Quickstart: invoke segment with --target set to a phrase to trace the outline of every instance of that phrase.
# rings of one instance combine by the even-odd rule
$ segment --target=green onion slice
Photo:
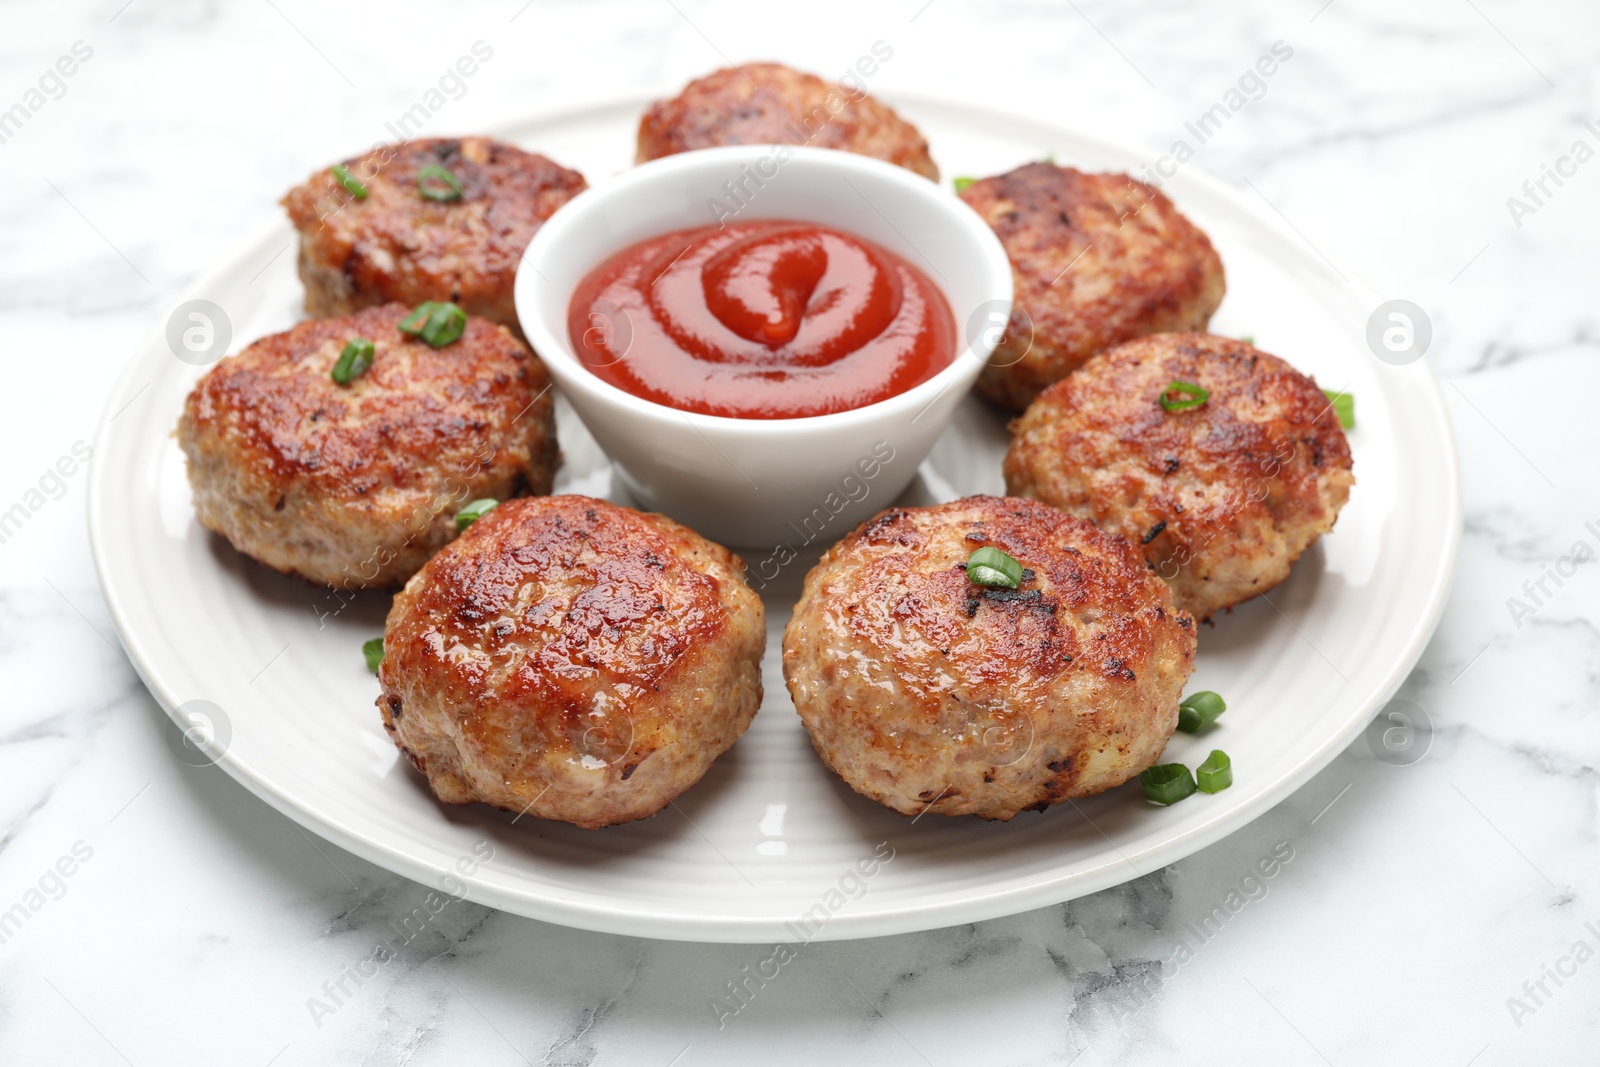
[[[1197,788],[1195,778],[1184,764],[1173,763],[1153,766],[1140,775],[1140,781],[1146,798],[1158,804],[1171,805],[1193,794]]]
[[[376,673],[382,663],[384,656],[384,639],[382,637],[366,641],[361,648],[369,671]]]
[[[1175,380],[1168,385],[1160,397],[1161,406],[1169,412],[1192,409],[1205,404],[1209,398],[1209,391],[1196,384]]]
[[[365,200],[368,194],[367,186],[353,175],[345,164],[336,164],[330,167],[330,172],[343,187],[358,201]]]
[[[420,305],[397,325],[403,333],[419,337],[431,346],[437,348],[446,346],[461,337],[465,328],[467,317],[464,311],[453,303],[429,301]]]
[[[1006,553],[993,547],[985,546],[974,551],[969,558],[966,571],[968,580],[974,584],[1017,589],[1023,578],[1023,569],[1018,561]]]
[[[1228,788],[1232,783],[1231,761],[1227,754],[1221,750],[1213,750],[1205,761],[1201,763],[1196,772],[1198,789],[1208,794],[1214,794]]]
[[[331,376],[334,381],[342,385],[348,385],[351,381],[365,372],[372,364],[375,354],[375,344],[370,340],[358,337],[349,339],[331,370]]]
[[[958,195],[963,192],[979,179],[971,177],[953,177],[953,188]]]
[[[1244,334],[1239,337],[1239,340],[1245,343],[1253,346],[1255,342],[1255,338],[1253,334]]]
[[[1348,430],[1355,427],[1354,399],[1352,394],[1323,389],[1325,394],[1329,400],[1338,418],[1342,428]]]
[[[1225,701],[1217,693],[1209,691],[1200,691],[1185,698],[1180,702],[1177,730],[1188,733],[1198,733],[1211,726],[1226,709]]]
[[[419,193],[426,199],[439,202],[453,202],[462,199],[463,189],[457,178],[446,168],[437,164],[430,164],[419,168],[416,177],[416,182]]]
[[[482,498],[469,503],[455,514],[455,520],[458,530],[464,530],[474,522],[493,509],[499,504],[495,498]]]

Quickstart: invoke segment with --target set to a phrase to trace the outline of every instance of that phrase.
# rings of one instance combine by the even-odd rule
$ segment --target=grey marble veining
[[[13,0],[1,7],[0,110],[11,106],[80,40],[94,54],[0,146],[0,331],[7,359],[0,507],[20,499],[58,457],[92,434],[114,373],[182,286],[250,234],[312,163],[368,142],[466,42],[492,40],[497,55],[449,117],[461,129],[631,90],[668,88],[729,59],[774,57],[827,73],[877,37],[896,44],[881,89],[970,99],[1115,137],[1157,156],[1275,40],[1296,54],[1194,163],[1268,199],[1317,247],[1427,310],[1463,459],[1467,526],[1455,588],[1439,632],[1401,693],[1434,723],[1430,751],[1414,766],[1385,765],[1360,740],[1289,800],[1210,849],[1092,897],[988,923],[864,942],[808,945],[734,1015],[712,1006],[770,947],[678,944],[581,933],[456,902],[405,934],[427,891],[309,836],[214,769],[183,766],[166,747],[165,720],[116,645],[87,554],[81,473],[0,547],[0,910],[35,892],[42,904],[0,947],[0,1062],[275,1064],[1148,1063],[1163,1055],[1285,1065],[1593,1063],[1600,1018],[1600,945],[1600,629],[1594,556],[1525,615],[1509,603],[1600,524],[1600,480],[1594,472],[1600,160],[1591,161],[1519,220],[1508,205],[1600,117],[1600,8],[1566,2],[1313,0],[1138,4],[1025,2],[754,5],[708,0],[367,5]],[[392,956],[358,985],[346,976],[381,944]]]

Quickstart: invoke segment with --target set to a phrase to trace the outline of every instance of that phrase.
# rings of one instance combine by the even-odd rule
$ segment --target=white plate
[[[1456,454],[1435,378],[1422,362],[1401,368],[1381,364],[1365,349],[1364,326],[1377,298],[1348,282],[1277,220],[1188,166],[1165,189],[1213,238],[1227,267],[1229,294],[1212,327],[1219,334],[1254,334],[1258,344],[1356,397],[1359,423],[1352,436],[1358,483],[1334,533],[1307,555],[1282,587],[1202,629],[1193,689],[1217,689],[1230,703],[1221,727],[1203,739],[1178,735],[1166,756],[1195,765],[1215,745],[1231,753],[1236,777],[1232,789],[1160,810],[1145,803],[1136,785],[1003,824],[938,817],[907,820],[853,794],[813,754],[781,680],[778,641],[809,559],[792,564],[766,591],[769,631],[764,704],[747,735],[674,808],[646,821],[596,832],[437,803],[384,736],[359,645],[380,632],[389,597],[366,593],[343,607],[332,594],[266,572],[197,527],[172,427],[199,369],[173,358],[162,325],[143,344],[115,390],[97,440],[90,489],[90,534],[99,577],[122,640],[150,689],[169,711],[198,698],[221,707],[231,734],[219,766],[290,818],[370,861],[435,887],[465,857],[494,853],[468,881],[472,900],[567,925],[653,937],[736,942],[859,938],[975,921],[1082,896],[1183,858],[1260,815],[1312,776],[1357,736],[1414,665],[1441,614],[1461,528]],[[1063,164],[1130,170],[1143,161],[1133,153],[1041,125],[924,99],[894,101],[926,134],[946,175],[995,173],[1052,151]],[[279,219],[186,294],[222,305],[233,324],[232,350],[301,316],[289,223]],[[501,134],[598,178],[629,165],[641,100],[525,122]],[[970,398],[926,462],[910,494],[916,503],[1002,489],[1003,420]],[[562,404],[559,431],[567,460],[556,489],[617,498],[606,459]],[[860,876],[857,863],[893,849],[893,859]]]

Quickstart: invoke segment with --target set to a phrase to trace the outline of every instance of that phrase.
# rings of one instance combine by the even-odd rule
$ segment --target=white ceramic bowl
[[[524,332],[581,419],[613,461],[625,486],[642,507],[668,514],[714,540],[737,546],[776,546],[810,541],[826,526],[831,540],[883,507],[905,488],[981,369],[1009,314],[1013,279],[1005,251],[987,224],[947,190],[903,168],[838,150],[744,145],[689,152],[638,165],[574,198],[542,226],[526,250],[516,279],[515,304]],[[952,307],[960,350],[951,364],[923,384],[893,398],[845,412],[805,418],[760,420],[690,414],[627,393],[593,375],[576,356],[567,331],[568,304],[578,283],[608,255],[652,235],[718,222],[717,201],[724,220],[796,219],[828,226],[874,241],[922,269],[939,287]],[[738,184],[749,192],[735,216],[728,190]]]

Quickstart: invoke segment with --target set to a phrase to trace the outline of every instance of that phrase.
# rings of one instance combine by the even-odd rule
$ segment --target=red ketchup
[[[579,358],[598,377],[634,395],[681,410],[725,417],[768,419],[814,416],[854,409],[895,396],[931,378],[953,360],[956,327],[946,299],[926,275],[893,253],[856,236],[804,222],[761,221],[676,231],[635,244],[606,259],[579,283],[568,309],[569,332]]]

